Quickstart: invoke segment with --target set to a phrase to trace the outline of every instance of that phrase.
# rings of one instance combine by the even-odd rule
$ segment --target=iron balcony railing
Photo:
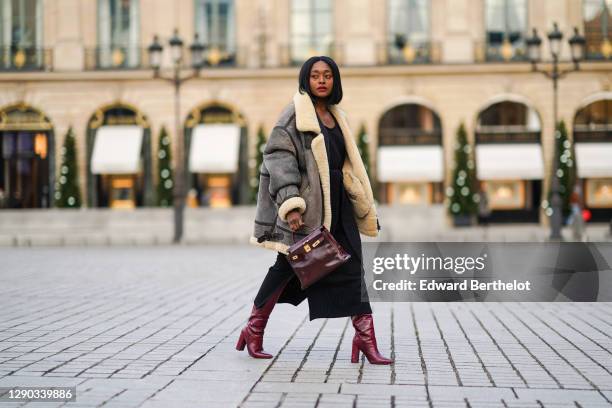
[[[282,67],[297,66],[301,65],[304,61],[312,56],[319,55],[326,55],[331,57],[339,65],[343,65],[345,60],[344,55],[344,48],[341,44],[333,43],[326,46],[309,47],[305,46],[280,45],[279,50],[279,54],[278,65]]]
[[[441,62],[441,48],[439,43],[430,41],[404,41],[400,42],[394,41],[388,41],[377,45],[377,61],[379,65],[395,65],[418,64],[432,64]]]
[[[238,68],[247,66],[248,48],[243,46],[236,46],[232,47],[225,45],[208,45],[203,52],[203,68],[230,68],[234,67]],[[193,62],[191,59],[191,55],[186,47],[186,50],[184,64],[186,68],[193,66]]]
[[[90,48],[85,48],[85,70],[138,69],[145,68],[148,64],[148,53],[147,48],[143,47],[102,46]]]
[[[52,49],[35,47],[27,47],[11,46],[9,47],[0,47],[0,71],[49,71],[53,69],[53,54]]]
[[[85,66],[86,70],[141,69],[146,69],[150,67],[148,49],[147,47],[99,47],[85,49]],[[242,47],[229,48],[221,46],[209,46],[203,53],[203,68],[214,68],[241,67],[246,66],[246,48]],[[187,45],[184,50],[184,55],[181,65],[184,69],[192,67],[193,62]]]
[[[492,43],[484,41],[476,41],[474,49],[475,54],[474,57],[475,62],[511,62],[509,61],[522,62],[529,61],[526,45],[523,41],[513,43],[509,42],[497,43]]]
[[[591,42],[587,41],[585,51],[585,59],[592,61],[608,61],[612,60],[612,39],[603,39],[600,41],[593,41]]]

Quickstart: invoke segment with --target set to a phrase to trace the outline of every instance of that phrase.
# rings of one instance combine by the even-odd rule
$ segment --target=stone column
[[[55,42],[48,46],[53,48],[53,65],[55,71],[79,71],[83,69],[84,65],[84,49],[83,38],[81,30],[81,7],[85,5],[79,0],[63,0],[61,6],[51,10],[45,11],[45,13],[51,12],[55,12],[57,24],[56,25]]]

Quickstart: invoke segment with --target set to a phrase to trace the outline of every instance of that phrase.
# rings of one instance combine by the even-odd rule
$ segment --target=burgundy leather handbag
[[[305,237],[291,245],[288,250],[287,258],[295,273],[300,281],[302,290],[310,286],[349,260],[351,256],[335,239],[323,224],[322,225],[316,228]]]

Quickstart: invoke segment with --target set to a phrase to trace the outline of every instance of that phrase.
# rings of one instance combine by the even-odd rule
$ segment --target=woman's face
[[[329,65],[323,61],[318,61],[311,67],[310,77],[310,81],[309,79],[311,93],[319,98],[327,98],[331,93],[333,85],[333,76],[332,71]]]

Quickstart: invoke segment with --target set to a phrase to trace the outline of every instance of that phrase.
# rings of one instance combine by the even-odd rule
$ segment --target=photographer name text
[[[478,279],[464,279],[451,282],[442,280],[430,279],[423,278],[416,281],[403,279],[397,282],[385,282],[382,280],[374,280],[372,285],[375,290],[380,291],[392,290],[409,291],[460,291],[471,290],[475,291],[479,290],[494,291],[527,291],[531,290],[531,284],[530,280],[520,281],[515,280],[509,281],[496,280],[488,282],[483,282]]]

